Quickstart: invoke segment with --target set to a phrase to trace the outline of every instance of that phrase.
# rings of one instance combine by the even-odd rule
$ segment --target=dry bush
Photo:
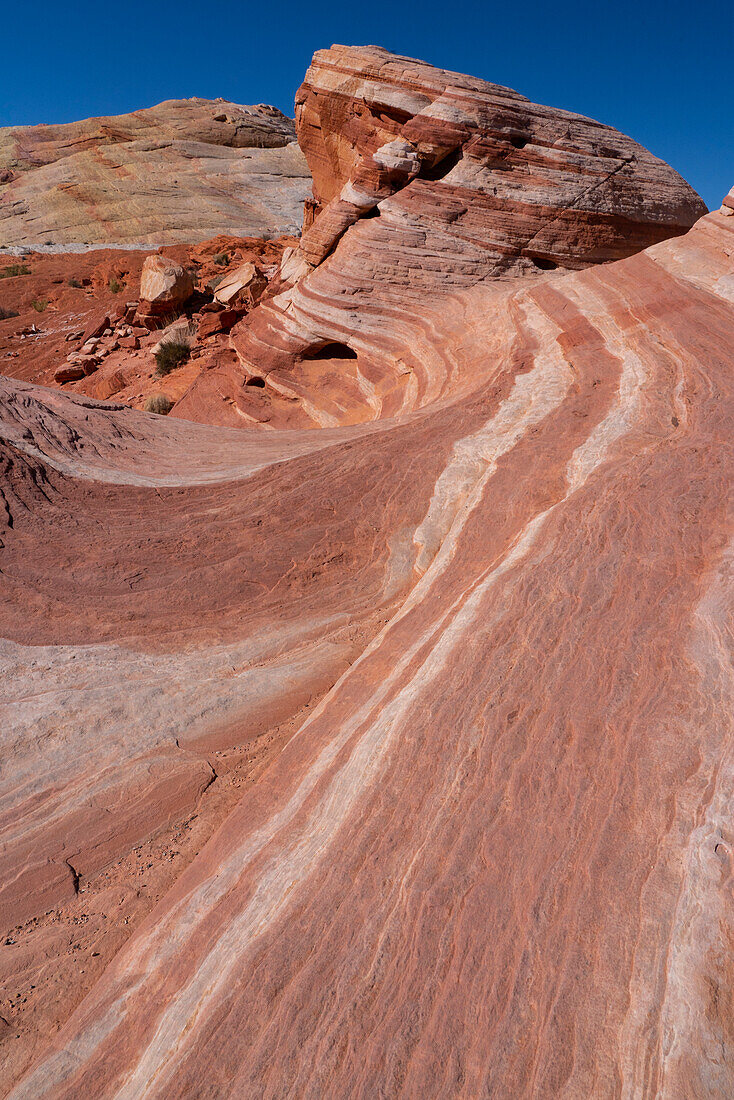
[[[166,394],[159,393],[150,396],[146,401],[144,408],[145,412],[161,415],[167,415],[173,407],[173,403]]]
[[[163,377],[179,367],[189,359],[191,350],[190,345],[184,338],[176,338],[162,342],[155,354],[156,364],[156,374]]]
[[[0,271],[0,279],[5,278],[9,278],[24,275],[29,275],[31,272],[30,268],[24,264],[14,264],[8,266]]]

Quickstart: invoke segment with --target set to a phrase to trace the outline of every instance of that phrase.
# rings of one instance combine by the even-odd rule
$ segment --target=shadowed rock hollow
[[[232,333],[232,367],[204,372],[168,419],[3,378],[1,547],[4,771],[0,797],[5,1083],[12,1100],[75,1097],[598,1097],[729,1098],[732,1094],[732,677],[731,486],[734,202],[699,220],[700,202],[673,171],[617,133],[494,87],[375,51],[338,48],[318,54],[298,98],[299,138],[314,170],[315,217],[265,300]],[[377,218],[342,219],[345,187],[364,195],[388,187]],[[213,422],[229,391],[240,429],[185,420],[187,407]],[[474,228],[468,240],[442,214],[458,193]],[[481,144],[471,186],[449,179]],[[386,183],[374,153],[402,141]],[[633,224],[643,251],[626,256],[621,226]],[[539,239],[555,270],[525,262]],[[456,166],[434,180],[439,145]],[[323,259],[315,248],[342,226]]]

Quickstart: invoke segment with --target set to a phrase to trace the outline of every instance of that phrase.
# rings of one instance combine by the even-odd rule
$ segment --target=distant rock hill
[[[221,100],[192,99],[170,101],[125,115],[94,118],[75,123],[0,129],[0,247],[66,247],[76,245],[156,245],[198,241],[222,232],[272,238],[300,227],[303,202],[311,189],[310,172],[295,139],[294,122],[271,105],[243,106]]]

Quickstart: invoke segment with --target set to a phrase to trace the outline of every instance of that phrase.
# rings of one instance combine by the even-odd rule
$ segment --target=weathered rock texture
[[[134,936],[11,1096],[327,1096],[729,1097],[734,1085],[730,1023],[732,787],[731,561],[733,219],[713,213],[686,236],[610,266],[505,290],[478,285],[411,319],[403,349],[416,413],[321,432],[252,434],[152,418],[8,382],[3,387],[2,631],[4,644],[3,913],[13,926],[7,956],[35,943],[31,912],[73,903],[75,883],[206,801],[219,752],[246,743],[317,698],[321,701]]]
[[[310,190],[309,172],[295,140],[293,122],[269,106],[246,107],[222,101],[174,100],[126,115],[92,119],[77,123],[0,129],[0,245],[32,247],[42,245],[166,244],[202,240],[222,232],[275,237],[300,227],[302,202]]]
[[[732,512],[734,218],[715,212],[678,237],[601,267],[453,284],[390,316],[374,278],[378,310],[342,283],[353,313],[331,304],[333,331],[371,333],[354,351],[345,336],[275,374],[264,342],[262,373],[247,375],[248,415],[216,394],[220,418],[250,431],[187,422],[180,414],[187,401],[214,416],[208,375],[235,383],[237,364],[205,372],[167,419],[14,380],[0,379],[0,620],[1,652],[0,911],[8,932],[0,952],[2,1070],[11,1100],[342,1097],[724,1100],[734,1094],[732,849],[734,808]],[[360,222],[280,310],[298,329],[337,298],[316,292]]]
[[[405,314],[424,307],[427,298],[488,279],[552,268],[579,268],[624,257],[689,228],[707,208],[675,171],[618,130],[561,110],[538,106],[512,90],[392,55],[377,47],[336,47],[317,53],[295,100],[297,133],[313,175],[315,203],[310,204],[299,249],[283,266],[284,285],[303,279],[291,293],[275,298],[270,308],[254,314],[236,347],[244,363],[282,368],[287,358],[292,366],[320,344],[342,340],[358,351],[376,343],[383,355]]]
[[[143,265],[140,282],[140,292],[141,308],[144,312],[164,314],[181,308],[193,294],[195,283],[191,272],[169,257],[157,254],[146,258]]]

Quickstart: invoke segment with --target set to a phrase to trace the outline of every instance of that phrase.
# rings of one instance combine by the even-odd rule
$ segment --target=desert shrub
[[[35,299],[31,302],[31,306],[36,312],[40,313],[44,312],[48,305],[48,301],[45,299]]]
[[[123,284],[117,280],[114,276],[109,279],[108,286],[109,290],[114,294],[119,293],[123,288]]]
[[[0,307],[0,320],[3,320],[19,316],[18,311],[11,309],[7,309],[3,307]]]
[[[173,402],[165,394],[159,393],[150,396],[146,401],[144,408],[146,412],[153,413],[160,415],[167,415],[171,410],[173,406]]]
[[[213,256],[213,262],[220,266],[226,266],[229,262],[229,255],[224,252],[217,254]]]
[[[6,267],[0,271],[0,278],[7,278],[30,274],[31,272],[30,268],[24,264],[13,264]]]
[[[217,288],[224,280],[226,276],[223,274],[212,279],[207,283],[208,289],[213,293]]]
[[[67,284],[68,286],[74,288],[81,288],[83,283],[75,277],[69,277]]]
[[[161,344],[155,354],[156,364],[156,373],[160,376],[166,375],[180,366],[190,358],[190,345],[182,339],[173,339]]]

